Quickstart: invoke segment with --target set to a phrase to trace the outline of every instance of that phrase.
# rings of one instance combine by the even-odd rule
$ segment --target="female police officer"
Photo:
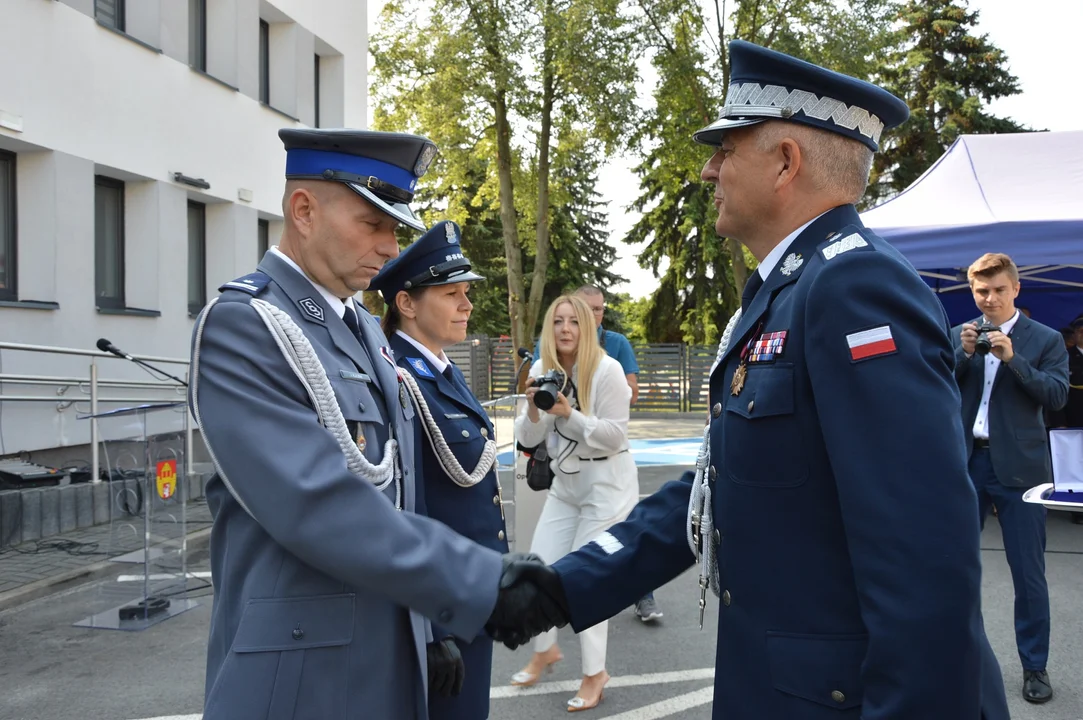
[[[466,537],[500,552],[507,552],[506,534],[495,465],[494,427],[457,367],[447,359],[444,349],[465,339],[472,306],[467,296],[471,281],[484,279],[471,271],[470,262],[461,252],[459,227],[449,220],[436,225],[391,262],[374,279],[369,289],[380,291],[388,307],[382,325],[417,407],[423,437],[422,495],[424,513]],[[431,720],[485,720],[488,716],[493,641],[483,634],[468,642],[454,638],[444,629],[433,625],[433,640],[428,649],[430,681],[429,706]]]

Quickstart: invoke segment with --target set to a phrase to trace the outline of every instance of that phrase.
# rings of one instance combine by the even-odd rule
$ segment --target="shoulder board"
[[[254,296],[257,295],[264,290],[271,280],[270,276],[262,272],[258,271],[225,283],[219,287],[219,291],[223,292],[227,290],[237,290],[249,293]]]
[[[872,240],[862,233],[861,228],[851,225],[837,232],[831,234],[818,248],[825,261],[829,261],[847,252],[858,250],[875,250]]]

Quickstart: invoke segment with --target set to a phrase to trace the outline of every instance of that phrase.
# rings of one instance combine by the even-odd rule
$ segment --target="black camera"
[[[975,344],[975,350],[977,354],[984,355],[988,354],[992,348],[992,344],[987,334],[992,331],[999,331],[1002,329],[998,326],[990,325],[983,325],[977,328],[978,335]]]
[[[541,410],[547,411],[556,403],[558,391],[566,396],[571,382],[563,372],[556,370],[551,370],[545,374],[532,380],[531,385],[538,388],[533,398],[534,405]]]

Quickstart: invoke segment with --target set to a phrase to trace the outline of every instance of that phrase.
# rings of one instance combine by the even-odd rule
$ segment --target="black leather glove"
[[[497,603],[485,629],[491,637],[511,649],[524,645],[534,637],[555,627],[563,627],[571,621],[565,594],[559,575],[535,554],[510,553],[503,556],[503,571],[500,579]]]
[[[460,650],[452,637],[447,637],[441,640],[435,641],[427,645],[427,654],[428,676],[430,692],[446,697],[451,696],[456,696],[461,692],[465,677],[465,667]]]

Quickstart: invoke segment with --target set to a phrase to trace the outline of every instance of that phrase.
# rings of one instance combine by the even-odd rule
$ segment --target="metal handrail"
[[[109,353],[96,350],[87,350],[83,349],[4,342],[0,342],[0,350],[10,350],[32,352],[38,352],[50,354],[63,354],[97,358],[124,359]],[[189,364],[189,359],[183,359],[142,355],[131,355],[136,359],[151,362],[185,365]]]
[[[89,377],[85,378],[54,376],[0,374],[0,382],[7,382],[12,384],[41,386],[81,386],[90,382]],[[163,388],[177,389],[183,387],[171,380],[157,381],[134,381],[112,380],[99,380],[97,385],[129,389],[142,388],[152,389]]]
[[[169,389],[175,392],[182,389],[181,385],[168,381],[163,382],[108,380],[99,380],[97,362],[98,358],[113,359],[131,359],[156,363],[189,366],[189,359],[184,359],[144,355],[134,355],[124,358],[97,350],[5,342],[0,342],[0,349],[32,353],[71,355],[91,358],[89,379],[60,376],[26,375],[0,375],[0,385],[4,382],[20,385],[61,386],[55,397],[0,394],[0,402],[51,402],[59,404],[58,411],[77,403],[83,398],[68,398],[63,395],[67,387],[76,386],[82,390],[84,384],[89,384],[90,415],[97,415],[99,403],[145,403],[152,398],[101,398],[98,394],[99,386],[128,389]],[[94,417],[90,420],[91,470],[91,483],[101,482],[99,475],[99,437],[97,421]],[[193,471],[192,455],[193,427],[191,413],[186,411],[184,426],[186,441],[186,477],[191,478]]]

